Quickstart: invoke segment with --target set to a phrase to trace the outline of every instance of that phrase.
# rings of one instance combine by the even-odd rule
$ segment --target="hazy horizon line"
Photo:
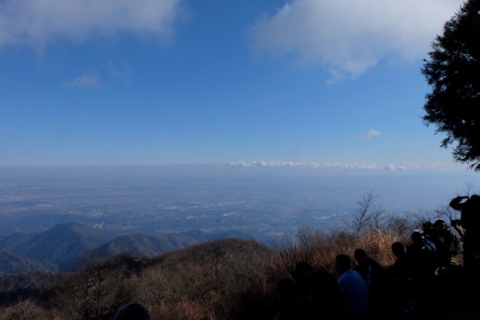
[[[269,168],[288,168],[321,169],[335,169],[379,171],[415,171],[419,170],[434,171],[440,171],[444,172],[448,171],[461,172],[474,172],[468,166],[456,163],[434,162],[402,162],[394,163],[390,162],[386,163],[382,162],[313,162],[291,161],[266,161],[262,160],[258,161],[247,161],[240,160],[231,162],[216,163],[198,162],[145,164],[46,164],[0,165],[0,168],[85,168],[91,167],[92,168],[138,167],[179,167],[183,166],[188,167],[198,166],[219,167],[241,167],[246,168],[250,167]]]

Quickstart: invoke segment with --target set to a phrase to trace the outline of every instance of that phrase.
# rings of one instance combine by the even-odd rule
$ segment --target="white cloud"
[[[113,0],[8,0],[0,2],[0,47],[11,44],[25,44],[43,47],[50,42],[58,38],[65,38],[77,42],[82,42],[93,36],[99,35],[108,36],[118,33],[129,33],[140,35],[169,36],[172,32],[172,25],[181,11],[180,0]]]
[[[116,78],[126,80],[130,80],[131,77],[133,73],[133,69],[132,69],[124,62],[117,64],[116,63],[112,61],[108,61],[107,64],[111,75]]]
[[[385,170],[389,171],[410,170],[426,170],[441,171],[451,168],[451,164],[433,163],[419,163],[415,162],[395,163],[381,163],[375,162],[365,163],[351,162],[353,163],[330,162],[323,163],[313,162],[297,162],[275,161],[265,162],[267,161],[253,161],[249,162],[243,161],[232,161],[227,164],[231,166],[246,167],[300,167],[316,169],[336,169],[367,170]]]
[[[380,136],[382,135],[381,132],[377,131],[378,130],[371,129],[365,134],[361,136],[361,139],[365,140],[369,140],[373,138],[374,137]]]
[[[92,68],[83,74],[79,76],[74,78],[72,82],[71,82],[65,85],[69,86],[82,88],[95,87],[101,86],[100,85],[100,77],[98,71],[94,68]]]
[[[260,18],[251,29],[251,36],[254,49],[260,52],[266,52],[275,56],[279,55],[294,54],[304,63],[325,66],[329,69],[333,82],[346,77],[355,78],[389,55],[394,55],[404,59],[417,59],[425,55],[430,49],[430,45],[436,35],[442,32],[443,24],[454,15],[463,2],[462,0],[343,0],[336,1],[325,0],[292,0],[272,15]]]

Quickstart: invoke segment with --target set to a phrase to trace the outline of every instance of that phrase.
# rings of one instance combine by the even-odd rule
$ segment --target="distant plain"
[[[138,233],[157,235],[193,230],[214,231],[238,230],[249,234],[256,240],[267,242],[294,235],[299,226],[307,226],[326,230],[345,227],[343,220],[350,218],[357,208],[357,202],[368,193],[376,194],[375,208],[391,214],[408,216],[432,211],[446,206],[453,196],[477,192],[471,172],[437,172],[377,171],[349,169],[337,170],[302,168],[237,167],[226,165],[165,165],[158,166],[78,167],[20,167],[0,168],[0,234],[6,235],[15,232],[41,232],[59,223],[74,222],[116,233],[120,235]]]

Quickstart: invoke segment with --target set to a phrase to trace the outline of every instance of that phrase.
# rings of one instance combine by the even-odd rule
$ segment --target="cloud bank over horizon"
[[[450,164],[442,163],[423,163],[415,162],[393,163],[384,163],[372,162],[366,163],[354,162],[350,163],[334,162],[326,162],[322,163],[316,162],[304,162],[282,161],[233,161],[228,163],[229,166],[246,167],[299,167],[317,169],[349,169],[372,170],[402,171],[405,170],[425,170],[436,171],[459,170],[463,169]]]
[[[59,0],[9,0],[0,2],[0,48],[7,45],[28,45],[41,48],[58,39],[66,39],[76,43],[80,43],[98,35],[109,36],[121,33],[167,38],[171,36],[173,32],[172,26],[182,14],[181,0],[144,0],[140,1],[118,0],[113,1],[103,0],[71,0],[67,1]]]
[[[362,74],[382,60],[392,55],[405,60],[419,59],[429,51],[431,43],[446,21],[450,19],[460,7],[463,2],[459,0],[406,0],[402,1],[392,0],[347,0],[339,1],[317,0],[292,0],[273,14],[263,16],[251,27],[250,34],[253,47],[255,51],[273,56],[293,55],[303,64],[313,64],[327,67],[331,75],[330,83],[346,78],[355,78]]]

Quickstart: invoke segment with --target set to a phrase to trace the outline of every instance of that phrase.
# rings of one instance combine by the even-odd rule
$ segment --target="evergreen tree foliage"
[[[480,171],[480,11],[480,0],[470,0],[465,2],[453,18],[445,23],[442,35],[437,36],[432,45],[433,50],[429,54],[429,59],[425,60],[422,71],[428,83],[432,87],[432,91],[426,95],[426,102],[424,106],[426,113],[422,118],[426,125],[434,124],[437,128],[435,133],[446,133],[446,138],[442,140],[441,146],[445,148],[455,143],[453,151],[453,156],[456,161],[468,164],[476,171]]]

